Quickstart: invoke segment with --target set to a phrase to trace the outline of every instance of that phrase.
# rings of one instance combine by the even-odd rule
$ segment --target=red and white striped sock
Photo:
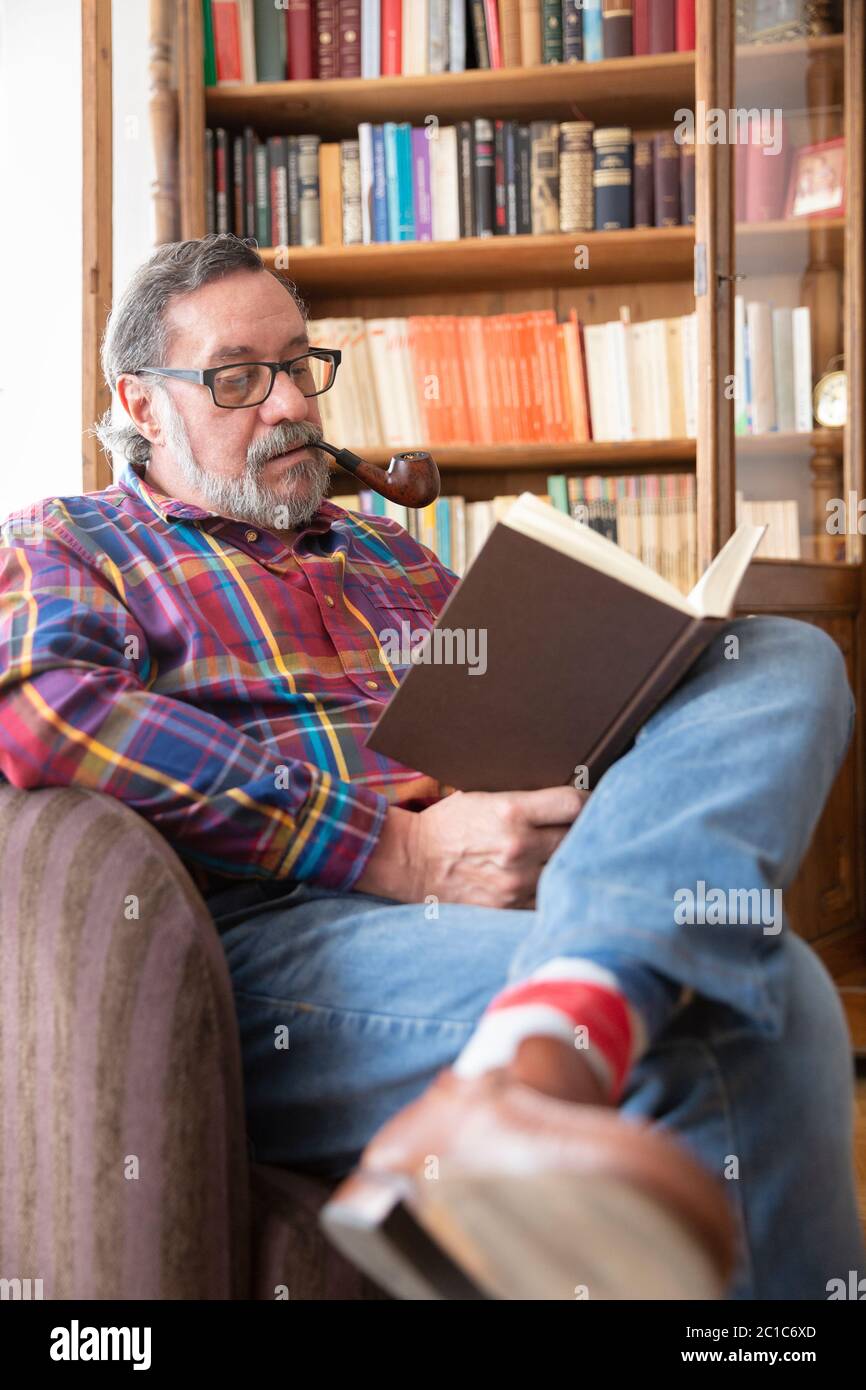
[[[640,1015],[623,995],[618,980],[611,972],[593,962],[576,958],[556,958],[545,964],[524,981],[500,991],[489,1004],[471,1038],[454,1063],[453,1070],[463,1077],[475,1076],[487,1070],[512,1063],[521,1040],[532,1035],[556,1036],[581,1051],[611,1099],[618,1100],[631,1068],[647,1046],[646,1028]]]

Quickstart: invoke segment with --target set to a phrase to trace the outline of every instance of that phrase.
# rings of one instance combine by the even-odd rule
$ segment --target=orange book
[[[563,406],[563,440],[569,441],[574,439],[574,422],[572,408],[571,393],[569,387],[569,373],[566,343],[567,331],[569,326],[565,324],[556,324],[556,351],[560,377],[560,389]]]
[[[476,358],[476,347],[472,329],[473,316],[469,315],[456,316],[457,336],[457,351],[464,388],[464,411],[466,438],[466,443],[475,443],[480,441],[478,426],[478,404],[481,387],[481,364]]]
[[[424,388],[426,379],[430,369],[427,352],[426,319],[422,316],[408,316],[407,321],[407,332],[412,376],[416,384],[416,397],[418,402],[420,421],[425,441],[431,443],[435,442],[435,423],[428,395]]]
[[[323,245],[337,246],[343,244],[342,213],[342,192],[340,146],[339,142],[319,144],[319,172],[321,227],[321,239]]]
[[[451,315],[448,319],[448,342],[449,384],[452,393],[454,442],[464,444],[472,442],[471,428],[467,403],[471,376],[467,382],[464,370],[464,362],[460,347],[460,331],[461,315]]]
[[[569,314],[569,324],[573,329],[573,343],[576,351],[577,365],[575,422],[577,431],[575,438],[580,442],[589,442],[592,438],[585,349],[582,326],[577,316],[576,310],[572,308]]]

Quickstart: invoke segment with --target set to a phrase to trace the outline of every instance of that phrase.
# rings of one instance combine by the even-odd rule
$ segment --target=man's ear
[[[148,388],[139,377],[131,374],[121,374],[117,380],[116,390],[121,403],[138,432],[152,444],[162,443],[162,429],[153,404],[153,395],[152,388]]]

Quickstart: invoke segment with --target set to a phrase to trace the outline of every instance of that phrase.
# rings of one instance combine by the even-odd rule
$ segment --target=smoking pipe
[[[428,452],[419,450],[399,452],[393,456],[386,470],[365,461],[348,449],[339,449],[324,441],[318,441],[316,447],[329,453],[339,465],[354,475],[368,488],[398,504],[413,508],[421,508],[436,500],[440,491],[440,477],[436,463]]]

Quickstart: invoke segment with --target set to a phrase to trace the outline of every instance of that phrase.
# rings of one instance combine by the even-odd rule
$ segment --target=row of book
[[[622,318],[611,323],[582,324],[574,311],[560,324],[553,309],[491,315],[436,315],[378,319],[336,318],[309,322],[310,341],[321,347],[337,348],[344,354],[336,386],[318,399],[326,435],[351,440],[359,447],[415,447],[421,440],[432,445],[493,445],[695,438],[697,430],[697,327],[695,314],[631,324],[625,309]]]
[[[610,477],[568,477],[556,474],[547,478],[545,501],[610,538],[687,593],[697,581],[697,558],[695,480],[693,473]],[[366,489],[357,494],[333,496],[331,500],[345,509],[392,517],[456,573],[463,576],[492,529],[516,498],[507,494],[484,501],[468,501],[461,496],[441,497],[428,507],[416,510],[404,508]]]
[[[695,216],[695,146],[678,143],[671,133],[634,138],[628,128],[594,128],[592,123],[477,119],[450,126],[411,127],[408,122],[359,125],[357,140],[324,143],[315,135],[272,136],[263,142],[251,127],[235,137],[222,128],[206,131],[206,197],[208,230],[253,237],[262,245],[330,245],[408,241],[448,241],[472,236],[519,235],[694,224]]]
[[[762,500],[747,500],[741,490],[737,490],[735,497],[735,510],[736,524],[743,522],[755,525],[767,525],[767,530],[756,552],[761,559],[801,559],[799,512],[798,502],[794,499]]]
[[[695,0],[202,0],[204,31],[204,68],[206,85],[271,81],[416,75],[582,61],[695,49]]]
[[[813,425],[812,382],[811,315],[809,307],[776,307],[765,301],[747,301],[744,296],[735,296],[735,351],[734,374],[735,430],[737,434],[760,434],[778,431],[803,433],[811,431]]]

